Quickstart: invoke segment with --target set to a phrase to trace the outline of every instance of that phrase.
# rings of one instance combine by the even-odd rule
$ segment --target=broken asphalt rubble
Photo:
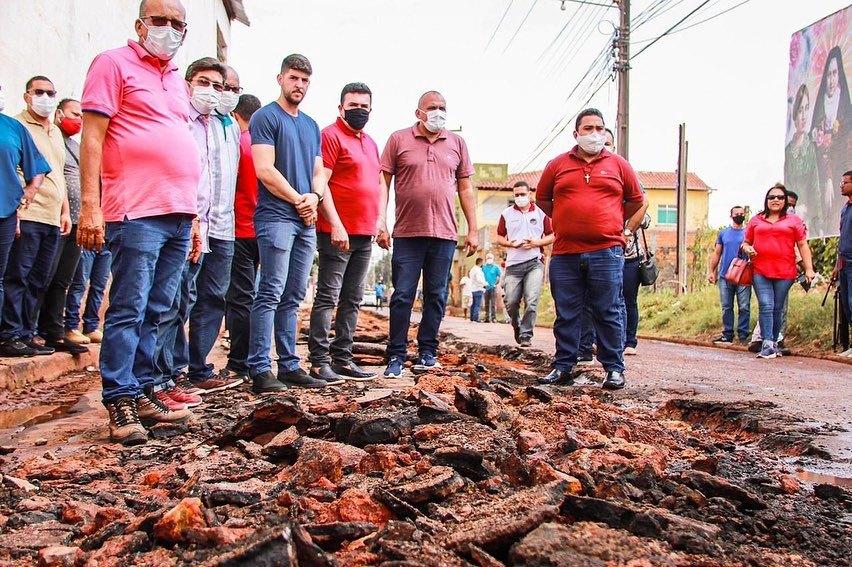
[[[420,376],[410,388],[371,395],[362,384],[348,384],[321,392],[287,390],[286,394],[256,397],[244,389],[208,396],[193,423],[157,429],[146,446],[94,445],[62,460],[48,454],[13,463],[5,458],[0,494],[0,564],[79,565],[304,565],[488,566],[511,565],[842,565],[852,553],[851,500],[848,491],[836,487],[809,489],[797,482],[776,454],[754,445],[738,445],[723,430],[703,427],[695,416],[677,420],[671,410],[624,409],[598,387],[544,388],[535,385],[534,376],[547,363],[543,354],[506,347],[491,349],[445,339],[441,358],[444,368]],[[359,336],[366,357],[380,356],[382,338],[369,330]]]

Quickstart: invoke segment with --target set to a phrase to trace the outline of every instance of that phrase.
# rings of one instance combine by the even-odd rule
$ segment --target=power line
[[[581,28],[589,26],[585,32],[579,31],[564,47],[556,61],[558,61],[552,68],[550,73],[548,73],[548,77],[559,74],[564,71],[575,58],[579,52],[579,48],[592,34],[596,28],[588,25],[594,23],[605,8],[596,8],[589,13]]]
[[[551,52],[551,56],[544,66],[559,65],[558,61],[561,61],[567,53],[569,48],[577,39],[579,33],[590,21],[590,17],[594,10],[587,10],[585,5],[576,14],[584,13],[578,18],[574,23],[570,33],[565,33],[565,38],[559,46]]]
[[[741,2],[726,9],[705,19],[682,28],[676,30],[671,33],[676,33],[687,30],[709,21],[713,19],[731,11],[747,3],[752,0],[742,0]]]
[[[494,30],[491,35],[485,47],[484,51],[487,51],[496,35],[501,26],[513,3],[513,0],[509,0],[509,1],[503,13],[503,14]]]
[[[642,53],[661,39],[672,32],[678,26],[710,2],[710,0],[704,0],[701,4],[687,14],[667,30],[655,38],[648,44],[638,51],[637,53],[630,57],[631,61],[637,57]]]
[[[673,4],[665,6],[661,10],[650,16],[640,23],[632,27],[632,31],[636,29],[642,25],[654,20],[667,13],[678,6],[678,5],[682,4],[684,0],[676,0]]]
[[[657,0],[651,3],[648,7],[637,15],[631,22],[631,29],[634,29],[640,26],[651,18],[654,11],[658,10],[672,0]]]
[[[537,63],[541,61],[550,50],[558,41],[563,35],[571,23],[575,18],[584,8],[584,5],[575,10],[572,14],[567,21],[563,26],[560,31],[540,55],[536,61]]]
[[[502,53],[505,54],[529,17],[539,0],[533,0],[532,4],[521,22],[504,49],[503,49]]]

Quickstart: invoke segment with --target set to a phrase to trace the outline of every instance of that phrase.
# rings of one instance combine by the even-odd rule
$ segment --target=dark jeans
[[[484,291],[472,291],[472,297],[470,315],[470,320],[472,321],[479,322],[480,312],[481,307],[484,293]]]
[[[639,258],[625,260],[623,275],[623,283],[622,296],[620,302],[620,312],[622,320],[624,347],[638,347],[637,337],[639,320],[638,301],[638,295],[641,284],[639,278]],[[593,350],[596,339],[592,308],[589,302],[584,301],[581,323],[581,336],[578,357],[584,359],[590,359],[593,355]]]
[[[99,252],[87,250],[82,250],[79,262],[74,277],[68,290],[65,308],[65,327],[66,331],[78,329],[80,324],[80,309],[83,296],[86,294],[86,303],[82,319],[84,333],[89,333],[97,330],[100,325],[100,309],[104,293],[109,280],[112,257],[108,249],[104,249]],[[85,293],[88,284],[88,294]]]
[[[736,299],[738,313],[737,322],[737,335],[741,341],[748,341],[750,336],[749,328],[750,322],[751,286],[735,285],[728,282],[724,277],[720,276],[718,283],[720,294],[720,300],[722,312],[723,331],[722,336],[728,340],[734,340],[734,299]]]
[[[538,259],[533,259],[528,261],[506,267],[504,283],[506,309],[517,338],[520,341],[532,339],[537,313],[537,306],[541,293],[544,270],[542,262]],[[523,316],[520,315],[520,306],[522,298],[525,306]]]
[[[496,286],[485,290],[484,295],[485,321],[488,322],[494,322],[496,319],[496,297],[497,289]]]
[[[186,370],[189,364],[189,346],[186,333],[186,324],[196,299],[196,279],[205,259],[203,255],[199,263],[193,263],[187,260],[183,262],[178,286],[174,294],[168,311],[164,313],[161,321],[156,348],[155,367],[149,382],[157,388],[162,386]],[[143,386],[149,385],[146,381]]]
[[[561,371],[571,370],[577,361],[580,338],[581,317],[584,301],[591,306],[598,347],[598,358],[606,371],[624,371],[623,356],[624,343],[621,310],[624,257],[621,245],[589,253],[557,255],[552,257],[550,268],[550,283],[557,314],[554,329],[556,344],[555,368]]]
[[[21,220],[20,225],[21,236],[13,242],[4,280],[5,294],[4,298],[2,324],[0,324],[0,339],[5,340],[18,339],[29,340],[35,335],[36,329],[38,305],[49,285],[55,256],[58,251],[60,239],[59,227],[37,222]]]
[[[352,362],[352,345],[366,278],[369,271],[372,248],[372,239],[368,236],[349,236],[350,249],[346,253],[332,245],[330,235],[326,233],[318,233],[317,238],[319,257],[317,286],[310,318],[310,330],[308,342],[311,363],[316,366],[332,362],[343,365]],[[333,342],[329,342],[333,314],[335,335]]]
[[[81,253],[81,249],[76,242],[77,225],[73,225],[71,232],[67,236],[61,237],[58,252],[55,256],[52,271],[52,280],[45,294],[39,313],[38,331],[41,336],[48,340],[61,340],[64,335],[64,312],[68,290],[77,268]]]
[[[786,301],[790,289],[795,280],[775,279],[765,277],[755,272],[753,279],[753,284],[759,307],[759,318],[764,346],[772,346],[778,339],[783,323],[783,315]],[[771,329],[771,333],[766,332]]]
[[[15,235],[17,224],[17,217],[15,212],[11,216],[0,219],[0,310],[2,310],[4,295],[4,277],[10,254],[11,249],[15,239]]]
[[[841,302],[841,304],[846,314],[847,323],[852,324],[852,262],[847,261],[844,268],[840,272],[838,277],[839,281],[839,287]]]
[[[392,276],[394,291],[390,301],[390,323],[389,342],[387,351],[388,357],[398,357],[405,360],[412,307],[416,296],[418,282],[422,272],[423,282],[423,300],[422,315],[417,337],[419,353],[437,354],[439,328],[445,311],[451,267],[456,245],[455,241],[436,238],[420,237],[408,237],[393,239]]]
[[[189,315],[189,370],[188,375],[191,380],[204,381],[213,375],[213,364],[207,363],[207,359],[219,335],[222,325],[225,312],[225,304],[234,252],[234,241],[209,238],[210,252],[205,253],[201,267],[196,279],[196,299]]]
[[[250,325],[250,348],[247,362],[252,376],[257,376],[271,370],[272,364],[270,353],[274,336],[279,373],[293,371],[299,368],[300,357],[296,350],[296,341],[298,330],[299,307],[306,294],[308,281],[316,247],[316,232],[313,226],[307,227],[300,221],[255,222],[260,259],[260,275],[257,294],[251,310]]]
[[[639,320],[638,297],[640,287],[639,272],[639,258],[625,260],[623,273],[622,308],[622,316],[624,323],[624,341],[625,347],[631,347],[635,348],[638,344],[637,337]]]
[[[230,347],[227,366],[230,370],[241,373],[247,373],[249,369],[246,362],[249,350],[250,320],[250,314],[255,295],[255,287],[259,262],[259,253],[256,239],[252,238],[238,239],[234,242],[234,254],[231,267],[231,276],[226,298],[225,318],[230,340]]]
[[[136,397],[141,394],[141,384],[149,383],[155,370],[155,357],[159,329],[174,300],[189,250],[192,217],[185,215],[165,215],[161,216],[106,223],[106,238],[112,257],[112,271],[113,283],[110,289],[109,306],[105,314],[104,335],[100,352],[100,369],[102,378],[104,402],[123,396]]]

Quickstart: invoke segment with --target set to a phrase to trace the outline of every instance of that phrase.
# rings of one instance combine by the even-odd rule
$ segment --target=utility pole
[[[678,284],[677,294],[685,293],[687,289],[687,207],[687,196],[688,190],[687,179],[688,143],[686,139],[686,126],[683,122],[679,127],[677,182],[677,239],[676,272]]]
[[[617,3],[620,15],[620,21],[616,39],[617,47],[617,58],[614,66],[618,79],[618,103],[616,121],[617,143],[617,153],[625,159],[629,160],[629,76],[630,66],[629,62],[630,56],[630,0],[612,0]]]

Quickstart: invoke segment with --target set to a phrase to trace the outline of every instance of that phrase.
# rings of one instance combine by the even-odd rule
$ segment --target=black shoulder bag
[[[644,256],[640,256],[638,268],[639,281],[642,286],[651,286],[655,284],[659,274],[659,269],[654,258],[654,254],[650,252],[647,241],[644,229],[641,229],[644,246]]]

